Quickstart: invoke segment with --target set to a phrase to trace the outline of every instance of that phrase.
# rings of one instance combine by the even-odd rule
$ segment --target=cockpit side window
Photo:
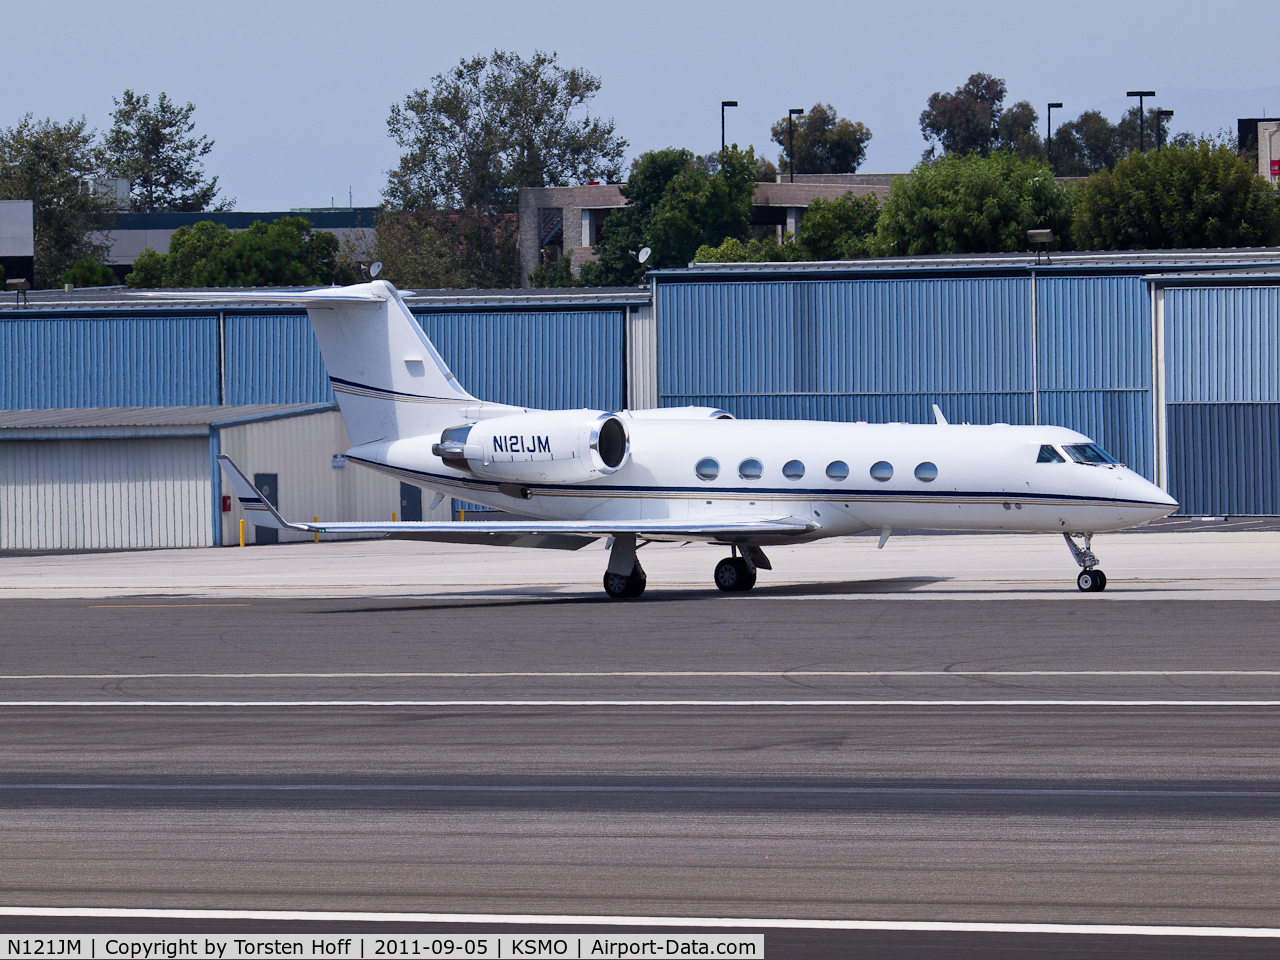
[[[1046,444],[1041,446],[1037,460],[1038,463],[1062,463],[1066,461],[1054,446]]]
[[[1114,464],[1119,462],[1099,446],[1093,443],[1065,445],[1063,449],[1075,462],[1089,464]]]

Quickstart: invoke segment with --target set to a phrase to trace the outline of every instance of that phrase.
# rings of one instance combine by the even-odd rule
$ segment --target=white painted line
[[[1280,700],[1190,700],[1022,699],[910,699],[888,700],[820,699],[804,700],[752,699],[733,700],[663,699],[632,700],[606,699],[556,699],[534,700],[499,699],[405,700],[141,700],[0,700],[0,707],[249,707],[257,708],[280,707],[776,707],[894,707],[971,706],[994,707],[1014,706],[1069,707],[1278,707]]]
[[[796,929],[817,930],[1032,934],[1070,934],[1127,936],[1182,936],[1240,938],[1280,938],[1280,928],[1105,924],[1010,923],[945,921],[846,920],[788,918],[754,918],[505,914],[353,912],[134,908],[79,908],[0,906],[0,916],[77,918],[301,921],[514,925],[629,926],[681,928]]]
[[[1136,670],[788,670],[656,671],[586,671],[398,672],[300,672],[36,674],[0,675],[0,681],[55,680],[190,679],[426,679],[579,678],[712,678],[885,677],[1156,677],[1210,676],[1280,677],[1280,670],[1201,669],[1179,670],[1141,669]]]
[[[901,787],[819,786],[748,786],[608,784],[403,784],[357,783],[340,784],[238,783],[203,784],[193,783],[160,784],[154,783],[31,783],[0,783],[0,792],[53,791],[66,792],[127,791],[181,793],[223,792],[294,793],[342,792],[355,793],[386,792],[414,793],[595,794],[836,795],[863,796],[1004,796],[1175,799],[1280,799],[1280,791],[1220,790],[1157,790],[1102,788]]]

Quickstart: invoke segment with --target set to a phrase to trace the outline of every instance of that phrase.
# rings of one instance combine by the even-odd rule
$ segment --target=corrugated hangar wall
[[[1138,276],[1123,277],[866,279],[737,281],[715,280],[657,284],[660,353],[659,394],[663,406],[694,404],[722,407],[741,417],[928,422],[935,402],[953,422],[1057,423],[1088,433],[1143,475],[1153,477],[1150,308],[1147,287]]]
[[[211,542],[211,480],[208,438],[202,436],[155,438],[38,440],[0,441],[0,549],[47,550],[209,546]]]
[[[1280,515],[1280,287],[1172,287],[1162,290],[1165,364],[1169,490],[1185,513],[1207,515]]]

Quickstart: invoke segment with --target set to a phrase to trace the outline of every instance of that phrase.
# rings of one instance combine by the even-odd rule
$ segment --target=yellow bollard
[[[239,522],[239,547],[245,547],[245,521],[242,517]]]
[[[314,542],[319,543],[319,531],[316,531],[314,537]],[[314,522],[318,524],[319,519],[318,516],[314,517]]]
[[[465,510],[459,509],[459,521],[465,521]]]
[[[392,522],[397,522],[397,516],[396,512],[393,511],[392,516]]]

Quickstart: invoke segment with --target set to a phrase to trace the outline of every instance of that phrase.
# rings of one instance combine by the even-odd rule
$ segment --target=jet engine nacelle
[[[588,410],[567,410],[524,413],[488,419],[444,430],[431,452],[448,466],[483,477],[513,483],[540,482],[573,483],[595,480],[614,473],[626,463],[630,454],[629,436],[622,419],[611,413]]]

